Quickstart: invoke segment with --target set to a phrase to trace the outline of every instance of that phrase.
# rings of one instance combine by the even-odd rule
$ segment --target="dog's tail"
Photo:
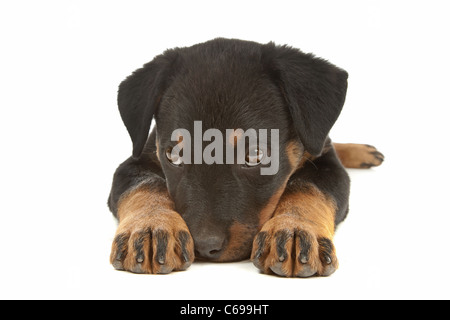
[[[350,143],[346,144],[338,143],[333,143],[335,149],[339,158],[343,165],[347,168],[369,168],[381,165],[384,160],[384,155],[380,152],[374,147],[370,145],[360,144],[354,144]]]

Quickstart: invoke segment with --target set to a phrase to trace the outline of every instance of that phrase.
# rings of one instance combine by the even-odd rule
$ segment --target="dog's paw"
[[[384,160],[384,155],[380,152],[373,146],[369,145],[361,145],[361,148],[359,152],[360,162],[360,168],[370,168],[376,166],[378,166],[382,164]]]
[[[110,260],[115,269],[130,271],[134,273],[161,274],[166,274],[174,271],[185,270],[191,265],[194,259],[194,243],[186,224],[176,212],[169,211],[152,215],[133,217],[127,218],[120,222],[115,238],[113,242]]]
[[[334,143],[335,149],[344,167],[349,168],[369,168],[381,165],[384,160],[384,155],[380,152],[374,147],[370,145],[360,144],[342,144]]]
[[[287,215],[282,215],[273,218],[266,223],[254,239],[253,248],[251,258],[255,266],[263,272],[269,274],[274,273],[281,276],[290,277],[310,277],[315,275],[322,276],[328,276],[334,273],[338,267],[338,260],[335,253],[334,245],[330,239],[317,235],[311,226],[305,224],[297,218]]]

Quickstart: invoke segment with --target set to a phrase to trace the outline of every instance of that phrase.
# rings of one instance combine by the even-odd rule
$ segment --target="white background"
[[[449,205],[448,135],[450,55],[449,42],[449,9],[446,1],[154,1],[58,1],[1,1],[0,6],[0,136],[1,142],[0,189],[0,298],[47,298],[214,299],[389,299],[450,298]],[[250,262],[226,264],[196,263],[187,271],[164,275],[137,275],[113,270],[107,260],[116,225],[106,206],[113,171],[131,152],[131,142],[119,116],[116,103],[117,85],[132,71],[169,47],[193,45],[219,36],[290,45],[325,58],[350,72],[349,89],[345,108],[331,135],[335,141],[369,143],[377,146],[386,156],[384,165],[376,169],[350,171],[352,182],[350,215],[337,231],[335,241],[341,268],[330,278],[288,279],[259,274]]]

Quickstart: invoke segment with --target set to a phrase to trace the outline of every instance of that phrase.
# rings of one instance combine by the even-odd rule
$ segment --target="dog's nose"
[[[205,237],[201,237],[199,240],[194,238],[195,256],[198,257],[210,260],[214,260],[218,258],[221,254],[224,246],[224,238],[214,235]]]

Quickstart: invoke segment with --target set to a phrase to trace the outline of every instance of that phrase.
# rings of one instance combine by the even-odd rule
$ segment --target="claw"
[[[157,246],[156,259],[160,265],[164,265],[166,261],[166,256],[168,241],[168,233],[164,231],[160,230],[156,230],[154,235],[156,236],[154,238],[157,242]]]
[[[292,238],[292,234],[287,230],[282,230],[277,232],[276,231],[275,238],[277,239],[276,248],[278,256],[278,260],[281,262],[285,261],[285,258],[286,260],[288,254],[286,249],[286,245],[288,241],[288,240]]]

